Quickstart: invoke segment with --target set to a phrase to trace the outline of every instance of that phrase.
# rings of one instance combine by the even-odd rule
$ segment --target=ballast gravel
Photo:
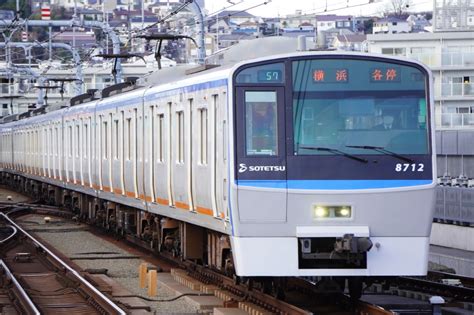
[[[83,269],[92,269],[103,268],[108,269],[107,275],[111,278],[119,283],[132,294],[147,297],[147,289],[139,289],[138,273],[139,265],[145,261],[106,240],[102,239],[86,230],[87,226],[82,224],[78,224],[63,219],[53,218],[50,223],[45,223],[44,216],[36,215],[31,215],[23,220],[19,221],[25,229],[34,233],[47,242],[57,250],[66,256],[73,259],[74,263]],[[154,314],[199,314],[200,312],[196,307],[187,303],[185,299],[181,298],[170,302],[156,302],[144,301],[151,307]],[[158,281],[157,292],[159,294],[151,299],[162,300],[166,300],[175,297],[175,293],[171,291]],[[160,275],[158,272],[158,279]]]

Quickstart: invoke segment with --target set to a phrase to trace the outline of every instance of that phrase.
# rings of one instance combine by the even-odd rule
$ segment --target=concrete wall
[[[474,251],[474,228],[470,227],[466,227],[448,224],[433,223],[432,228],[430,241],[432,245],[434,245],[458,249],[468,251]]]

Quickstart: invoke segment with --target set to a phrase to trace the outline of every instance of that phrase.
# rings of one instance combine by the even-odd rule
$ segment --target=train
[[[336,277],[354,279],[403,275],[426,275],[429,239],[435,200],[436,170],[433,111],[432,76],[428,67],[416,61],[391,56],[349,52],[297,51],[289,45],[281,45],[277,55],[258,56],[259,46],[269,49],[270,43],[261,38],[237,53],[231,49],[220,57],[221,65],[181,66],[160,70],[135,82],[124,82],[97,92],[76,96],[63,108],[52,110],[39,109],[15,119],[5,118],[0,126],[1,154],[1,180],[49,202],[71,207],[79,217],[106,228],[148,248],[200,263],[242,279],[275,279],[285,277]]]

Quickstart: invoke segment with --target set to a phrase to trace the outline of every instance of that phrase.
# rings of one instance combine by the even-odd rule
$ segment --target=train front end
[[[233,232],[231,239],[236,273],[240,276],[381,276],[426,274],[430,233],[435,197],[435,156],[432,112],[431,77],[429,70],[419,63],[373,55],[349,54],[302,54],[239,65],[233,75],[232,135],[229,148],[233,148],[231,164],[231,208]]]

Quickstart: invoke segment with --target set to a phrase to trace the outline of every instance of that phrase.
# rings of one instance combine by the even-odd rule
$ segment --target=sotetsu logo
[[[246,164],[242,163],[240,165],[239,163],[239,168],[238,172],[241,173],[248,171],[246,170],[248,169]]]
[[[243,173],[247,171],[252,172],[271,172],[278,171],[282,172],[286,170],[286,166],[270,166],[266,165],[260,166],[248,166],[244,163],[240,163],[242,164],[239,164],[239,168],[238,173]]]

